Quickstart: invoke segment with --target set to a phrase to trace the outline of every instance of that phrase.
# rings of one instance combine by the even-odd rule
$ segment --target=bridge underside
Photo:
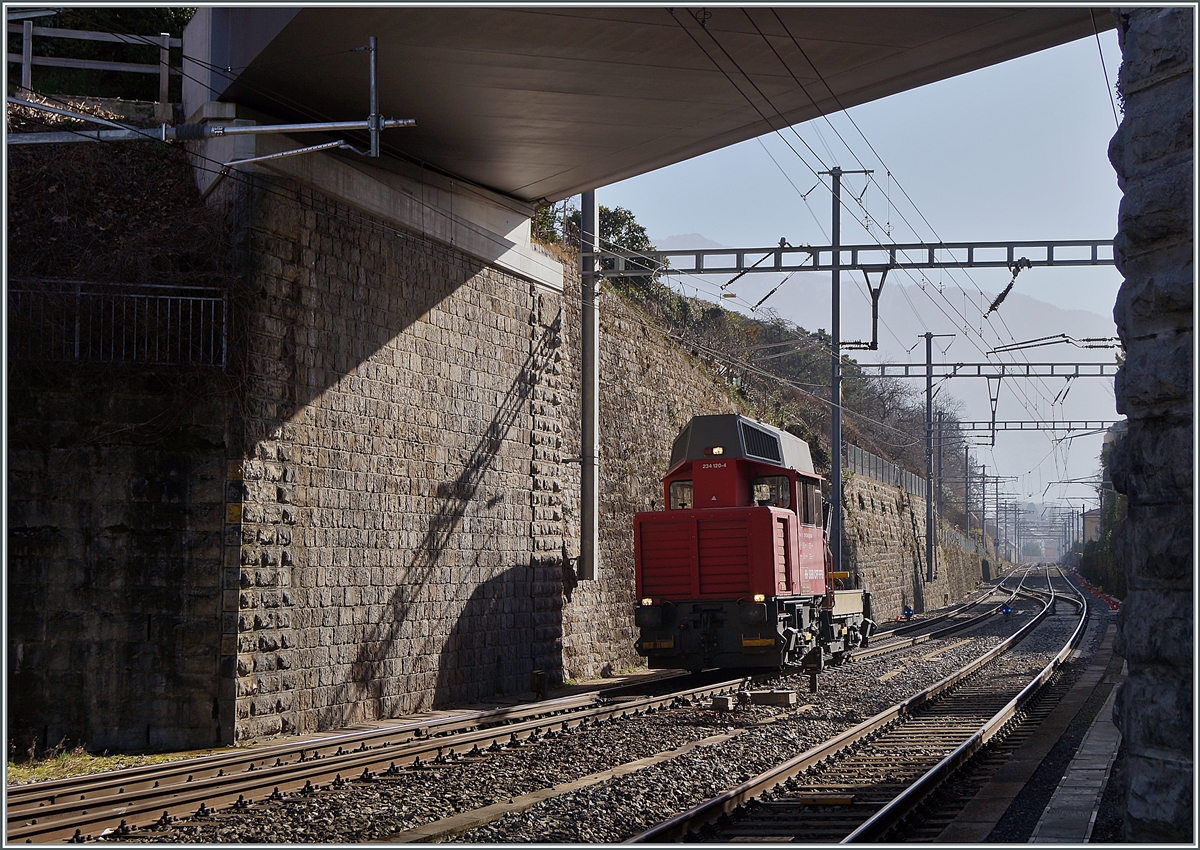
[[[709,152],[776,129],[1090,35],[1114,25],[1107,8],[826,8],[787,6],[776,8],[398,8],[333,6],[324,8],[206,8],[193,24],[188,77],[185,99],[189,112],[208,100],[229,100],[270,115],[299,121],[363,119],[368,111],[368,60],[357,48],[378,37],[380,110],[385,117],[415,118],[417,127],[385,133],[385,152],[522,201],[555,200]]]

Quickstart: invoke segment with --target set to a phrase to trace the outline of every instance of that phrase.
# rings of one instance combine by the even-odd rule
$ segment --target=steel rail
[[[1088,607],[1082,598],[1063,597],[1081,609],[1080,619],[1069,641],[1042,671],[1000,710],[958,747],[845,838],[841,843],[878,842],[905,818],[944,781],[976,753],[990,742],[1048,680],[1072,652],[1081,640],[1088,617]],[[1051,586],[1049,595],[1052,601],[1057,595]],[[1044,610],[1049,610],[1049,602]]]
[[[9,814],[69,794],[79,794],[78,789],[86,785],[93,791],[109,788],[147,786],[178,775],[208,776],[257,763],[261,765],[273,759],[296,756],[311,751],[314,755],[323,757],[350,746],[406,735],[416,738],[453,734],[478,727],[501,725],[540,714],[549,715],[597,704],[595,694],[570,696],[519,707],[484,710],[382,726],[375,729],[328,735],[253,749],[244,749],[172,762],[125,769],[90,776],[66,778],[7,788],[7,806]]]
[[[673,675],[515,706],[481,710],[378,726],[374,729],[330,734],[261,747],[232,750],[211,755],[96,774],[38,782],[5,789],[8,814],[41,808],[61,797],[79,794],[85,788],[92,793],[154,787],[170,781],[182,781],[184,776],[203,777],[228,774],[251,766],[262,767],[272,760],[336,755],[347,748],[376,745],[398,736],[408,736],[407,739],[444,737],[479,728],[499,727],[537,717],[559,717],[564,713],[602,705],[621,692],[672,679]]]
[[[855,651],[852,655],[854,661],[885,654],[918,645],[936,639],[976,626],[993,616],[999,611],[999,605],[961,622],[953,624],[926,634],[909,637],[891,637],[891,635],[899,635],[901,631],[909,631],[936,623],[963,612],[986,601],[984,597],[938,617],[912,624],[890,632],[888,637],[882,639],[888,642]],[[1018,591],[1013,591],[1009,598],[1011,600]]]
[[[93,788],[87,780],[67,780],[9,789],[26,795],[22,805],[8,804],[7,841],[55,842],[94,835],[108,828],[123,836],[129,827],[171,822],[178,817],[230,806],[243,807],[264,797],[278,800],[287,792],[317,790],[324,782],[338,788],[357,778],[367,782],[423,762],[539,737],[543,732],[560,726],[564,730],[666,707],[681,698],[697,699],[743,687],[747,677],[738,678],[655,696],[639,697],[612,704],[599,704],[594,696],[559,699],[560,708],[575,702],[572,714],[546,712],[544,703],[524,707],[537,717],[506,722],[503,717],[517,713],[515,709],[481,712],[446,719],[408,723],[377,730],[266,748],[250,753],[226,754],[170,764],[170,784],[153,777],[154,769],[140,768],[104,775]],[[370,744],[393,735],[457,724],[464,728],[449,734]],[[222,765],[233,768],[249,763],[240,773],[227,773]],[[285,762],[282,756],[299,754],[299,760]],[[41,806],[27,803],[40,793]],[[346,751],[345,746],[358,741],[359,747]],[[475,728],[490,720],[491,726]]]
[[[928,688],[904,700],[837,736],[743,783],[628,839],[624,843],[643,843],[681,840],[691,830],[712,822],[734,811],[762,794],[848,746],[889,725],[945,692],[1016,645],[1044,620],[1051,608],[1048,602],[1040,612],[1011,636],[974,661]]]
[[[952,610],[937,616],[907,623],[889,630],[884,634],[892,636],[904,634],[948,619],[982,603],[1000,589],[996,588],[986,595],[957,607]]]

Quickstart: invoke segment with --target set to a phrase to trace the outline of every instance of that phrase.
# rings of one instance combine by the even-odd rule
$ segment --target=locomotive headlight
[[[663,619],[663,612],[661,607],[644,604],[635,609],[635,626],[639,628],[646,628],[653,629],[661,626]],[[643,599],[643,603],[647,601]]]
[[[765,594],[758,593],[753,595],[753,601],[757,603],[765,602],[766,597]]]
[[[648,597],[640,600],[640,604],[643,606],[649,606],[653,605],[653,599]]]
[[[739,617],[742,622],[746,624],[762,624],[766,623],[767,617],[767,609],[765,604],[760,602],[758,603],[739,605]]]
[[[705,448],[704,453],[710,456],[718,456],[723,455],[724,450],[723,446],[713,446]]]

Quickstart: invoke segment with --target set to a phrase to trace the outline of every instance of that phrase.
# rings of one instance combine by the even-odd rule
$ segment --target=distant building
[[[1101,510],[1098,508],[1084,512],[1082,516],[1083,522],[1083,542],[1094,541],[1098,541],[1100,536],[1101,520]]]

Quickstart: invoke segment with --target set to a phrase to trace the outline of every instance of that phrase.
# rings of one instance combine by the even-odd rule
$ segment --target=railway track
[[[1013,724],[1081,638],[1087,610],[1083,599],[1042,591],[1048,598],[1037,603],[1041,610],[1009,639],[952,675],[845,732],[689,810],[628,839],[627,843],[674,841],[786,841],[837,842],[890,840],[901,823],[950,775]],[[1070,599],[1079,613],[1077,618],[1053,617],[1051,630],[1061,633],[1062,641],[1048,663],[1031,664],[1004,656],[1049,619],[1052,601]],[[1029,590],[1017,588],[1026,598],[1035,595]]]
[[[347,789],[398,779],[402,773],[447,767],[458,761],[479,761],[484,751],[519,750],[542,737],[551,738],[563,731],[582,729],[624,716],[649,713],[672,706],[698,706],[712,696],[734,692],[771,676],[735,678],[712,671],[699,677],[679,675],[647,683],[506,708],[426,718],[310,740],[89,777],[8,788],[8,841],[59,842],[105,836],[108,840],[135,839],[140,828],[155,824],[176,829],[196,814],[233,813],[287,799],[297,802],[316,790]],[[890,650],[905,648],[908,640],[891,645]]]
[[[892,652],[944,637],[977,626],[1000,612],[1001,603],[986,604],[994,594],[1005,592],[1003,588],[999,587],[993,593],[938,616],[886,631],[872,638],[870,647],[854,650],[853,657],[860,660]],[[1010,590],[1007,602],[1016,597],[1016,590]],[[982,609],[976,614],[968,613],[977,607]]]
[[[618,687],[519,706],[425,719],[308,740],[102,774],[6,788],[8,843],[56,843],[85,840],[102,835],[119,837],[151,824],[166,825],[181,817],[229,808],[246,808],[253,802],[374,780],[403,770],[472,755],[627,716],[654,712],[685,700],[699,700],[745,688],[748,678],[714,677],[711,673],[694,676],[669,677],[648,685],[656,694],[638,695],[638,687]]]

